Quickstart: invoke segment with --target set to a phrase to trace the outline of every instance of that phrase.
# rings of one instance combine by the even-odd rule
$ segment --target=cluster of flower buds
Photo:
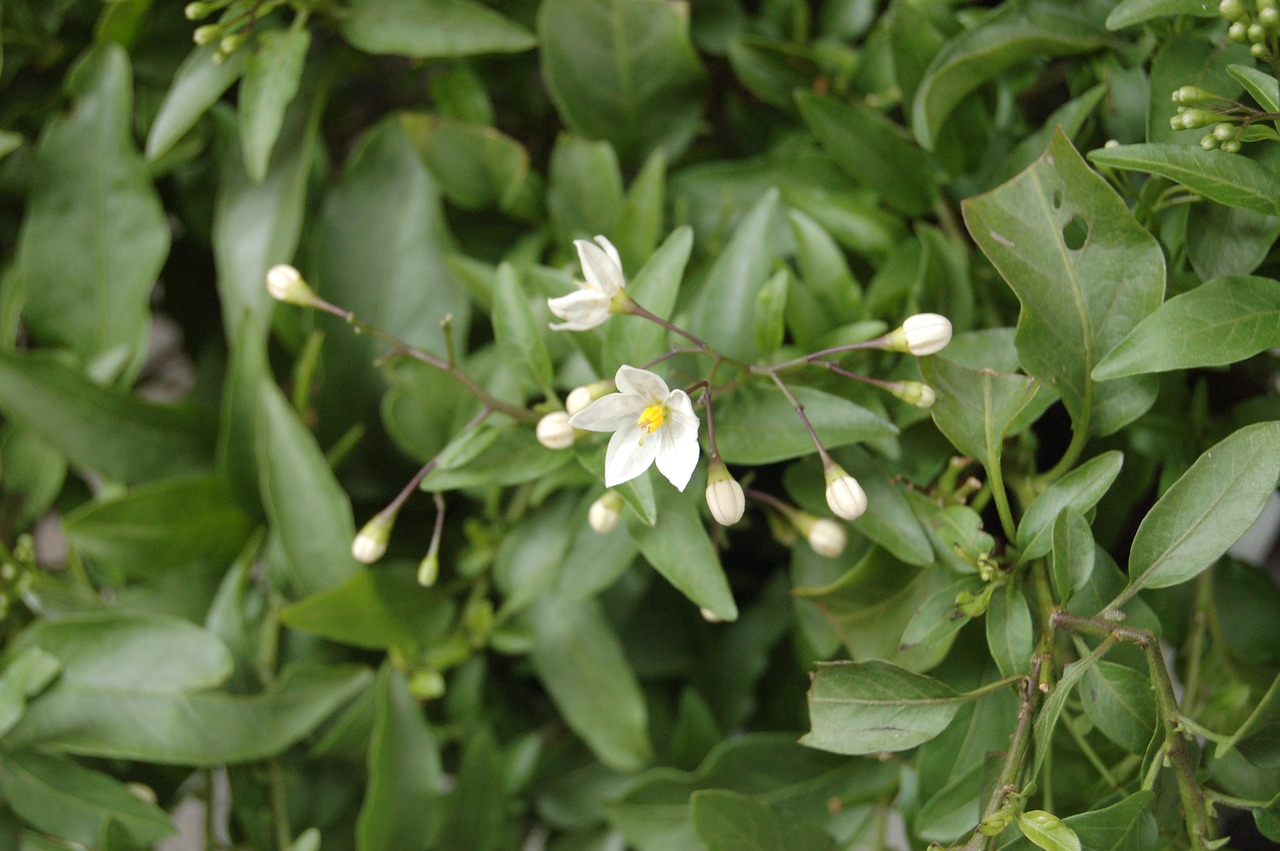
[[[286,0],[196,0],[184,6],[184,16],[191,21],[203,20],[217,13],[222,13],[217,23],[205,24],[196,28],[192,38],[197,45],[217,44],[218,48],[213,61],[220,63],[242,46],[249,36],[255,23],[277,7],[282,5]]]
[[[1243,0],[1220,0],[1219,13],[1230,22],[1227,35],[1237,42],[1249,44],[1252,55],[1257,59],[1274,62],[1279,58],[1277,48],[1280,43],[1277,38],[1280,33],[1280,11],[1277,7],[1277,0],[1255,0],[1255,8],[1252,15]]]
[[[1169,119],[1173,130],[1187,130],[1211,127],[1210,132],[1200,139],[1200,145],[1206,151],[1218,149],[1228,153],[1234,153],[1240,150],[1245,128],[1242,122],[1247,117],[1240,104],[1197,86],[1186,85],[1176,89],[1172,94],[1172,100],[1177,106],[1177,113]]]

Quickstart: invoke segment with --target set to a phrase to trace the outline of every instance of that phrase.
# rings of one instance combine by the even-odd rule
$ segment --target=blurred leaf
[[[1244,276],[1215,279],[1170,299],[1133,329],[1094,370],[1094,377],[1103,380],[1144,373],[1230,364],[1280,345],[1280,282],[1267,278]]]
[[[543,339],[544,331],[533,315],[528,297],[522,288],[517,271],[509,262],[499,266],[494,292],[493,317],[494,333],[500,355],[509,368],[527,376],[534,387],[550,387],[553,369]]]
[[[1158,717],[1154,686],[1148,673],[1109,661],[1100,661],[1085,672],[1080,693],[1085,712],[1103,734],[1129,752],[1135,754],[1145,753],[1156,730]]]
[[[536,39],[526,28],[482,4],[468,0],[353,0],[340,25],[341,34],[355,47],[368,53],[398,55],[424,59],[456,57],[480,54],[522,52],[536,46]]]
[[[492,851],[511,846],[502,844],[509,833],[508,822],[511,801],[505,786],[504,761],[492,734],[485,727],[471,731],[466,740],[457,776],[457,784],[449,798],[440,847],[446,851]]]
[[[569,728],[579,735],[602,762],[618,771],[637,771],[653,757],[648,735],[648,714],[642,693],[621,644],[598,603],[592,600],[545,597],[530,610],[535,642],[531,658],[537,676],[551,696]]]
[[[1020,552],[1020,564],[1041,557],[1050,552],[1052,545],[1053,525],[1060,513],[1067,507],[1074,508],[1083,514],[1097,504],[1118,476],[1124,463],[1124,454],[1112,449],[1087,461],[1058,480],[1033,500],[1020,521],[1017,534],[1017,542]]]
[[[862,300],[861,290],[849,267],[838,244],[826,230],[809,216],[797,210],[788,210],[786,214],[796,246],[796,260],[804,286],[828,312],[842,316],[859,314]]]
[[[426,648],[442,639],[452,621],[456,605],[439,589],[422,587],[416,580],[415,570],[404,564],[383,564],[374,568],[364,567],[340,585],[307,597],[285,608],[281,613],[281,621],[287,626],[345,644],[376,650]]]
[[[915,94],[911,109],[912,128],[921,146],[927,150],[934,149],[940,129],[949,116],[972,91],[1007,69],[1033,59],[1091,52],[1107,44],[1107,35],[1090,18],[1087,8],[1065,7],[1049,0],[1002,5],[977,26],[946,42],[930,64]]]
[[[860,183],[876,191],[887,205],[907,215],[920,215],[932,207],[937,195],[933,162],[906,134],[876,112],[858,103],[842,103],[834,98],[799,91],[796,101],[807,124],[824,149],[840,166]]]
[[[246,171],[255,183],[265,178],[271,153],[283,125],[285,110],[297,93],[310,40],[309,30],[292,27],[286,31],[266,30],[254,40],[238,95],[238,119]]]
[[[1033,762],[1033,771],[1038,772],[1045,759],[1052,750],[1052,739],[1055,728],[1062,711],[1073,690],[1090,668],[1099,661],[1096,653],[1082,658],[1068,664],[1064,667],[1061,675],[1053,685],[1035,718],[1033,729],[1034,755]]]
[[[960,451],[977,459],[989,470],[999,471],[1004,439],[1018,416],[1031,402],[1039,387],[1037,379],[1017,374],[1003,374],[987,369],[977,371],[952,363],[941,357],[929,357],[920,360],[921,373],[925,381],[937,394],[937,400],[931,411],[935,424]]]
[[[480,426],[495,431],[498,437],[478,455],[455,468],[439,466],[422,481],[421,489],[427,491],[442,491],[482,485],[512,485],[541,478],[568,462],[574,455],[569,452],[549,450],[538,443],[533,428],[521,426],[494,427]]]
[[[1280,194],[1280,178],[1264,166],[1248,158],[1214,151],[1207,152],[1196,146],[1177,144],[1156,143],[1126,145],[1089,151],[1089,159],[1096,165],[1144,172],[1161,176],[1180,183],[1213,201],[1263,214],[1277,213],[1276,199]]]
[[[541,68],[550,96],[564,122],[574,133],[589,139],[608,139],[624,162],[640,161],[661,146],[671,158],[680,153],[692,138],[701,115],[704,71],[688,36],[688,10],[661,0],[548,0],[540,4],[537,29],[542,43]]]
[[[724,460],[732,464],[764,464],[803,456],[815,451],[812,439],[787,398],[775,388],[758,385],[746,385],[716,401],[714,410],[717,446]],[[897,434],[894,426],[876,414],[846,399],[809,387],[791,386],[792,391],[827,449],[831,449],[851,443]]]
[[[1217,13],[1217,8],[1204,0],[1122,0],[1107,16],[1106,27],[1110,30],[1118,30],[1157,18],[1174,15],[1188,15],[1196,17],[1214,17]]]
[[[1228,740],[1220,745],[1216,755],[1219,759],[1233,747],[1238,747],[1242,756],[1252,764],[1262,768],[1280,768],[1280,676],[1277,676],[1248,717]]]
[[[615,235],[623,204],[624,193],[618,159],[608,141],[590,141],[562,132],[557,138],[551,156],[548,173],[547,206],[553,228],[563,243],[579,238],[591,239],[596,235]]]
[[[665,229],[665,214],[667,158],[662,149],[656,149],[646,160],[629,185],[622,207],[614,241],[625,265],[633,265],[651,257],[657,249],[659,240]]]
[[[820,75],[820,71],[804,47],[784,40],[749,34],[744,34],[731,39],[728,44],[728,58],[734,73],[745,89],[762,101],[792,114],[796,111],[793,96],[797,89],[810,87]]]
[[[44,437],[29,428],[11,425],[0,433],[0,487],[6,495],[6,511],[11,512],[12,522],[17,529],[24,530],[45,514],[54,503],[62,489],[67,476],[68,464],[66,456]],[[0,406],[4,402],[0,395]]]
[[[775,273],[757,293],[753,326],[753,336],[757,349],[763,354],[773,354],[782,346],[785,334],[784,319],[787,302],[788,284],[795,286],[788,270],[784,268]]]
[[[38,745],[44,749],[82,755],[144,761],[164,765],[210,766],[255,761],[280,753],[310,732],[338,708],[368,686],[371,678],[366,669],[353,667],[298,667],[287,669],[276,685],[258,695],[235,695],[222,692],[159,692],[136,687],[110,687],[79,683],[65,677],[32,703],[32,709],[7,737],[7,744],[14,748]]]
[[[818,828],[798,820],[750,797],[725,790],[701,790],[691,794],[690,803],[693,821],[699,836],[711,851],[833,851],[837,847],[834,838]]]
[[[421,707],[410,693],[403,673],[386,663],[380,669],[372,685],[375,694],[374,723],[368,754],[368,783],[356,828],[357,848],[361,851],[421,851],[432,843],[442,824],[440,809],[442,774],[438,745]]]
[[[7,354],[0,351],[0,406],[15,422],[42,436],[74,463],[98,471],[112,479],[131,484],[167,477],[206,471],[212,465],[213,427],[205,411],[183,405],[158,406],[134,397],[119,394],[94,384],[54,353]]]
[[[738,610],[716,550],[697,511],[693,491],[681,496],[668,497],[658,500],[658,520],[651,526],[628,524],[628,531],[644,558],[695,605],[708,609],[724,621],[734,621],[738,616]]]
[[[1257,518],[1280,477],[1280,421],[1251,425],[1238,430],[1208,450],[1165,492],[1143,519],[1133,539],[1129,562],[1130,593],[1140,588],[1161,588],[1187,581],[1211,565]]]
[[[1134,378],[1096,384],[1090,376],[1095,365],[1140,321],[1159,307],[1164,287],[1164,256],[1154,238],[1136,222],[1125,205],[1105,181],[1087,167],[1066,137],[1058,133],[1043,157],[1016,178],[993,191],[964,201],[965,222],[972,236],[1020,299],[1021,309],[1016,340],[1022,368],[1059,392],[1076,428],[1105,436],[1144,413],[1154,400],[1156,388],[1152,379]]]
[[[130,577],[145,577],[198,561],[222,565],[229,564],[244,545],[252,528],[251,520],[232,499],[220,476],[170,479],[138,487],[127,494],[102,501],[86,503],[63,520],[66,534],[80,554],[100,563],[117,567]]]
[[[822,664],[813,676],[809,697],[812,730],[800,739],[802,744],[836,753],[851,755],[907,750],[935,737],[948,726],[962,705],[972,699],[929,677],[913,673],[881,660]]]
[[[150,128],[146,142],[146,158],[153,162],[169,152],[235,81],[244,73],[248,51],[236,51],[220,62],[214,60],[220,48],[217,43],[195,47],[179,67]]]
[[[406,135],[450,201],[466,209],[498,208],[505,211],[512,210],[527,182],[531,179],[529,157],[523,145],[495,128],[445,117],[405,112],[400,118]]]
[[[169,250],[170,236],[161,203],[132,139],[132,79],[128,57],[118,45],[104,43],[79,60],[68,75],[65,88],[75,107],[70,113],[52,118],[42,134],[34,166],[33,183],[17,253],[27,300],[24,317],[34,336],[69,348],[85,361],[106,356],[119,363],[130,380],[143,363],[150,324],[149,297]]]
[[[262,502],[281,543],[293,592],[302,596],[337,586],[356,572],[357,564],[350,551],[356,534],[349,499],[336,480],[314,438],[276,386],[264,381],[258,389],[258,432],[256,447]]]
[[[167,814],[157,806],[145,802],[124,784],[105,774],[82,766],[65,756],[23,751],[0,753],[0,786],[8,806],[28,823],[36,828],[96,848],[108,822],[113,822],[123,828],[134,843],[148,846],[174,833],[175,829]]]
[[[986,636],[991,655],[1002,675],[1007,677],[1026,673],[1030,668],[1034,637],[1031,613],[1026,597],[1018,587],[1012,583],[993,593],[985,617]]]
[[[25,711],[28,699],[42,691],[61,672],[61,662],[56,656],[35,646],[29,646],[13,654],[0,677],[0,737],[7,733],[18,721]]]

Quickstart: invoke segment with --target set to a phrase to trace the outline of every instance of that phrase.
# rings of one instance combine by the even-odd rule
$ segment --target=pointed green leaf
[[[498,208],[506,211],[514,204],[530,176],[529,155],[522,144],[492,127],[442,116],[406,113],[399,116],[405,132],[449,201],[467,209]]]
[[[353,0],[341,21],[340,29],[344,38],[355,47],[368,53],[398,55],[419,58],[447,58],[489,53],[509,53],[522,52],[535,46],[537,40],[526,28],[482,4],[468,0]]]
[[[651,526],[628,524],[628,531],[644,558],[695,605],[708,609],[724,621],[734,621],[739,613],[717,552],[697,511],[695,499],[700,500],[701,494],[695,497],[692,490],[682,496],[666,496],[658,501],[658,520]]]
[[[1039,847],[1048,851],[1081,851],[1081,844],[1079,838],[1069,826],[1055,815],[1042,810],[1032,810],[1019,813],[1018,824],[1024,836]]]
[[[281,621],[287,626],[337,642],[370,649],[423,648],[441,640],[451,623],[456,608],[449,597],[439,589],[422,587],[416,580],[416,571],[403,564],[382,564],[372,568],[364,567],[340,585],[305,598],[285,608],[281,613]]]
[[[1003,374],[988,369],[972,370],[939,357],[928,357],[919,362],[924,381],[937,393],[937,400],[931,411],[936,425],[960,451],[977,459],[989,470],[999,466],[1004,439],[1018,416],[1031,402],[1040,386],[1036,379],[1018,374]]]
[[[1034,639],[1033,626],[1030,608],[1025,596],[1017,586],[1011,583],[993,594],[985,616],[986,637],[989,650],[1001,674],[1007,677],[1029,672]]]
[[[485,449],[473,458],[453,469],[436,468],[422,482],[421,489],[427,491],[442,491],[481,485],[512,485],[540,478],[570,461],[574,456],[572,452],[549,450],[539,444],[532,428],[521,426],[493,427],[497,437],[492,441],[486,441]]]
[[[566,133],[561,133],[556,140],[548,170],[547,207],[554,229],[565,246],[575,238],[591,239],[601,233],[607,237],[615,232],[621,213],[624,195],[622,177],[616,153],[608,141],[591,141]]]
[[[254,182],[260,182],[265,177],[271,154],[284,122],[285,110],[297,93],[310,40],[310,32],[305,29],[291,28],[285,31],[271,30],[263,32],[254,41],[237,98],[240,135],[247,173]]]
[[[636,302],[659,317],[669,318],[674,308],[693,243],[693,230],[687,226],[682,226],[672,232],[627,285],[627,291]],[[617,321],[605,323],[604,364],[643,364],[667,351],[667,331],[655,323],[629,317],[619,317]]]
[[[1050,563],[1050,574],[1056,601],[1065,603],[1074,591],[1082,587],[1088,582],[1093,570],[1096,547],[1092,532],[1082,513],[1073,506],[1067,506],[1058,516],[1052,527],[1052,549]]]
[[[1158,716],[1153,683],[1146,672],[1108,661],[1100,661],[1086,672],[1080,688],[1080,695],[1086,713],[1104,735],[1133,754],[1144,754],[1155,732]]]
[[[1150,811],[1154,795],[1150,790],[1141,790],[1110,806],[1066,817],[1063,821],[1075,832],[1084,848],[1090,851],[1146,851],[1158,847],[1159,831],[1156,820]],[[1002,847],[1000,851],[1031,851],[1032,845],[1024,836]]]
[[[39,693],[57,676],[61,669],[61,663],[58,657],[36,646],[30,646],[14,654],[0,676],[0,736],[4,735],[18,722],[26,708],[28,699]]]
[[[700,790],[690,797],[694,826],[709,851],[829,851],[834,851],[837,843],[831,836],[813,825],[800,821],[753,798],[726,790]]]
[[[235,81],[244,73],[248,51],[236,51],[219,63],[214,57],[219,53],[219,45],[215,43],[195,47],[178,69],[151,126],[146,142],[146,158],[154,162],[168,152],[196,123]]]
[[[1055,482],[1031,503],[1020,522],[1017,533],[1017,542],[1022,563],[1049,553],[1052,546],[1053,524],[1060,513],[1069,506],[1083,514],[1097,504],[1119,474],[1124,462],[1124,455],[1117,450],[1110,450],[1084,463]]]
[[[1197,146],[1179,144],[1154,143],[1125,145],[1091,151],[1088,158],[1097,165],[1156,174],[1182,184],[1209,199],[1230,206],[1241,207],[1258,213],[1273,214],[1277,212],[1277,199],[1280,195],[1280,177],[1264,166],[1245,157],[1203,150]]]
[[[543,338],[543,332],[533,313],[528,297],[521,286],[516,269],[508,262],[499,266],[494,292],[493,313],[494,334],[501,354],[506,364],[528,375],[536,386],[545,387],[551,384],[552,368]]]
[[[1280,112],[1280,83],[1274,75],[1265,73],[1255,67],[1243,65],[1230,65],[1227,69],[1228,73],[1248,91],[1263,109],[1269,112]]]
[[[714,402],[715,431],[718,448],[725,462],[735,464],[763,464],[803,456],[815,451],[812,439],[787,398],[774,386],[748,385]],[[897,431],[893,425],[876,414],[846,399],[808,387],[795,386],[790,388],[824,444],[829,449],[860,441],[893,436]]]

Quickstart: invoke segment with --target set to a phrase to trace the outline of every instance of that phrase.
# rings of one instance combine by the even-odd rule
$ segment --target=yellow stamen
[[[661,404],[654,404],[645,409],[641,414],[638,420],[637,424],[640,429],[647,433],[652,433],[661,427],[665,420],[665,406]]]

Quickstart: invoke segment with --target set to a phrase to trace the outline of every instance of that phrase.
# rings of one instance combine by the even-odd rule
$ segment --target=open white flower
[[[655,463],[662,474],[679,490],[684,490],[697,464],[699,454],[698,433],[700,422],[686,393],[679,389],[672,391],[661,377],[649,371],[624,365],[617,370],[615,381],[618,392],[603,396],[570,418],[569,423],[573,428],[613,433],[607,449],[605,464],[605,486],[611,488],[637,477]]]
[[[618,252],[609,240],[602,236],[595,236],[595,243],[584,240],[575,241],[583,271],[586,280],[577,291],[565,296],[547,299],[551,313],[566,321],[551,325],[552,330],[589,330],[603,323],[608,317],[617,296],[624,291],[625,281]]]

